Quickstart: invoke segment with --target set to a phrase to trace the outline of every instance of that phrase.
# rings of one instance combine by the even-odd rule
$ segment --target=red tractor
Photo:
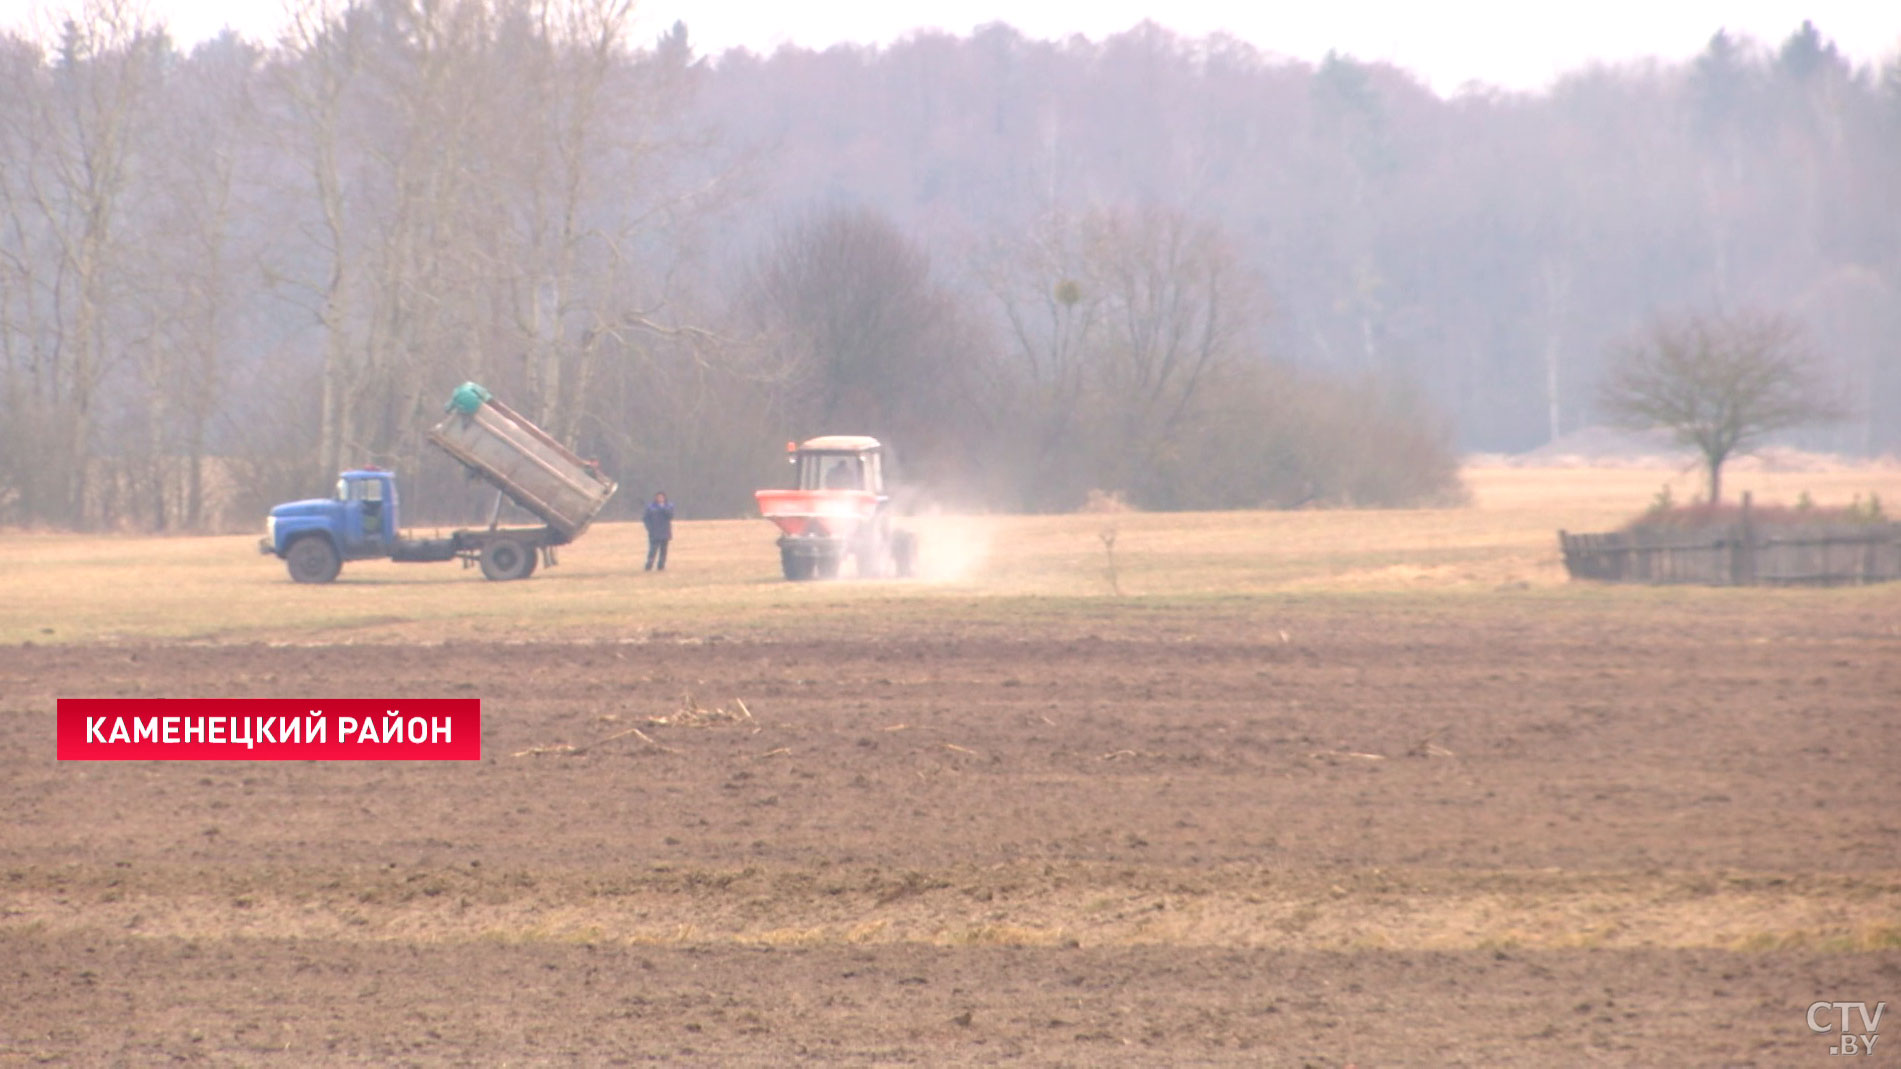
[[[778,541],[784,575],[789,581],[837,577],[846,558],[853,558],[859,577],[910,576],[916,543],[910,532],[892,529],[884,477],[884,453],[880,441],[870,437],[833,435],[787,444],[788,458],[795,471],[794,488],[760,490],[755,493],[761,515],[775,523],[782,533]]]

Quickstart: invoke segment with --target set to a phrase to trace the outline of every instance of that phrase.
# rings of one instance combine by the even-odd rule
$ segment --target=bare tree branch
[[[1655,321],[1642,338],[1623,347],[1600,390],[1600,406],[1618,423],[1639,429],[1669,428],[1680,443],[1698,450],[1706,467],[1710,503],[1720,500],[1722,467],[1730,458],[1750,452],[1776,431],[1840,417],[1843,407],[1824,393],[1812,357],[1792,322],[1775,315],[1743,313],[1721,316],[1693,316]]]

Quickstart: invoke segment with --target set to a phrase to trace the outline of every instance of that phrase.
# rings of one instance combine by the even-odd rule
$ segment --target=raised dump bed
[[[429,432],[428,439],[523,508],[544,521],[560,541],[571,541],[583,532],[614,494],[618,485],[602,473],[597,465],[584,460],[507,406],[489,396],[468,412],[456,407]]]

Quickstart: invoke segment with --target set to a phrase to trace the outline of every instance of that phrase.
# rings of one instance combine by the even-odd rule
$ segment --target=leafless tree
[[[978,461],[970,448],[987,350],[961,297],[938,279],[929,256],[877,213],[862,208],[825,210],[783,227],[750,273],[749,323],[763,340],[773,378],[761,384],[780,400],[781,424],[787,433],[850,432],[894,437],[911,473],[937,480],[961,480]]]
[[[931,333],[950,314],[948,297],[933,283],[929,256],[904,238],[888,221],[866,209],[828,211],[790,225],[779,233],[755,272],[754,321],[772,340],[800,397],[798,418],[819,427],[850,419],[871,433],[877,425],[904,424],[905,408],[922,395],[941,402],[942,353],[934,350]]]
[[[288,150],[303,159],[317,211],[317,223],[302,235],[306,242],[305,255],[315,253],[322,263],[315,278],[301,279],[287,272],[284,277],[307,290],[322,337],[321,384],[318,449],[312,473],[313,483],[344,465],[347,445],[355,439],[352,404],[360,359],[351,341],[351,324],[355,321],[356,279],[363,270],[353,244],[344,203],[344,103],[360,64],[359,49],[344,19],[349,9],[335,0],[305,0],[290,9],[281,62],[277,66],[278,83],[291,103],[294,142]]]
[[[144,171],[140,211],[128,223],[127,238],[141,253],[132,259],[130,299],[147,310],[145,334],[129,347],[140,399],[128,423],[144,425],[141,444],[125,452],[122,463],[137,482],[146,512],[144,525],[161,530],[178,524],[194,530],[212,523],[208,490],[214,420],[227,404],[226,390],[234,361],[234,340],[258,281],[245,262],[256,241],[239,241],[245,218],[257,210],[245,174],[259,166],[254,146],[260,134],[250,102],[262,51],[232,36],[201,45],[188,61],[172,63],[152,119],[153,135],[166,151],[153,153]]]
[[[1625,346],[1617,356],[1600,390],[1600,407],[1626,427],[1671,429],[1680,443],[1697,449],[1706,467],[1709,502],[1720,501],[1722,468],[1729,459],[1749,452],[1775,431],[1836,418],[1843,407],[1825,393],[1814,359],[1793,322],[1777,315],[1737,313],[1655,320],[1642,338]]]
[[[1045,507],[1091,489],[1089,476],[1078,469],[1080,451],[1076,448],[1094,338],[1105,312],[1103,291],[1086,278],[1088,263],[1081,228],[1061,214],[1047,215],[1021,237],[1002,241],[980,271],[987,289],[995,300],[1005,328],[1007,363],[993,397],[1000,428],[1022,443],[1010,481],[1019,485],[1015,495],[1028,507]]]
[[[1053,219],[1021,246],[1017,263],[993,274],[991,283],[1010,329],[1017,372],[1025,386],[1022,400],[1032,407],[1017,422],[1033,436],[1033,454],[1040,458],[1032,492],[1045,505],[1095,489],[1126,491],[1148,506],[1168,506],[1185,431],[1202,416],[1212,387],[1226,369],[1248,359],[1260,305],[1219,228],[1174,210],[1152,207],[1095,210],[1075,220]]]
[[[1224,366],[1242,358],[1258,305],[1243,280],[1232,248],[1218,227],[1171,210],[1147,207],[1130,211],[1097,213],[1086,219],[1085,231],[1093,259],[1090,275],[1106,301],[1099,362],[1108,403],[1118,414],[1120,442],[1143,460],[1152,462],[1193,414],[1206,389]]]
[[[522,87],[520,113],[499,109],[496,118],[517,128],[491,130],[492,139],[517,139],[517,149],[497,159],[509,183],[496,194],[517,198],[517,209],[497,214],[515,221],[501,236],[510,322],[527,354],[524,385],[537,419],[559,438],[572,439],[611,330],[612,313],[600,297],[615,290],[614,280],[623,268],[612,224],[601,226],[618,215],[599,211],[602,196],[616,186],[602,166],[632,115],[613,115],[617,107],[634,103],[619,97],[617,77],[632,61],[624,40],[633,7],[628,0],[598,0],[561,4],[538,1],[514,16],[533,28],[517,46],[513,77]]]
[[[128,253],[119,237],[142,129],[141,109],[150,106],[165,38],[131,0],[88,0],[66,18],[51,68],[14,58],[9,67],[18,101],[5,110],[7,151],[0,153],[1,182],[14,257],[9,273],[26,287],[1,324],[12,350],[23,353],[33,369],[34,388],[19,398],[27,422],[37,423],[52,449],[34,449],[34,462],[59,471],[58,486],[36,504],[37,518],[78,526],[111,520],[96,507],[93,481],[102,385],[118,350],[111,320]]]

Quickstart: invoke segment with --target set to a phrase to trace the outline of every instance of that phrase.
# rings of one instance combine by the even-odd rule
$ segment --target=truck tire
[[[335,579],[340,572],[342,560],[333,545],[324,536],[311,534],[299,538],[288,547],[285,557],[288,573],[293,580],[302,583],[327,583]]]
[[[829,580],[838,578],[842,562],[842,556],[835,554],[827,554],[817,558],[813,563],[816,574],[819,578]]]
[[[527,565],[520,578],[526,579],[532,576],[536,571],[542,555],[541,550],[535,547],[529,547],[527,553]]]
[[[812,578],[814,560],[809,556],[796,553],[789,547],[782,547],[782,568],[785,578],[789,581],[803,581]]]
[[[482,550],[480,562],[483,573],[488,580],[503,581],[526,578],[534,569],[534,549],[513,538],[501,538],[487,543]]]

